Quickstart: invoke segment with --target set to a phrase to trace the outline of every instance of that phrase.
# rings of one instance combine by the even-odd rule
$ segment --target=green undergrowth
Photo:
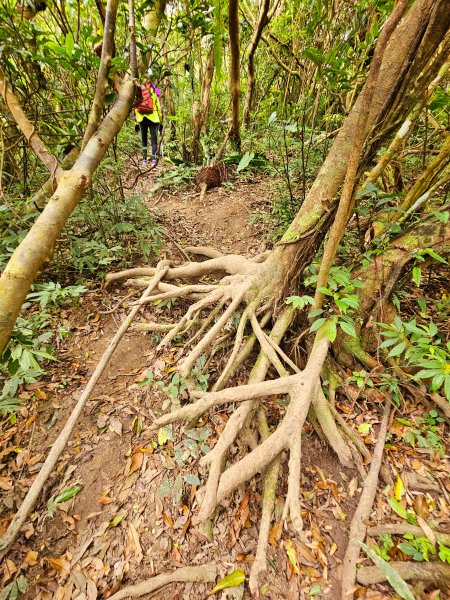
[[[60,306],[73,305],[86,290],[102,282],[107,270],[117,270],[140,262],[155,263],[162,244],[162,230],[139,196],[127,196],[122,185],[121,177],[124,161],[110,156],[105,159],[90,191],[71,216],[58,242],[52,261],[40,275],[38,280],[27,297],[8,344],[0,359],[0,380],[2,387],[0,398],[0,415],[15,412],[20,406],[20,394],[25,385],[38,382],[45,373],[47,364],[55,359],[55,342],[69,335],[69,330],[62,323],[58,313]],[[36,210],[27,213],[23,210],[27,202],[21,197],[11,197],[0,209],[0,270],[3,270],[16,247],[23,239],[39,214]]]

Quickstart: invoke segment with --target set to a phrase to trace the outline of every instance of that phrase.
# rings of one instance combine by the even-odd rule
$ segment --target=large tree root
[[[424,536],[424,531],[421,527],[405,523],[394,523],[392,524],[387,524],[371,527],[367,529],[367,535],[375,537],[385,534],[398,535],[403,535],[409,533],[419,536]],[[450,534],[441,531],[433,530],[435,536],[438,543],[446,546],[450,546]]]
[[[193,582],[210,583],[214,582],[217,576],[217,568],[213,565],[205,565],[201,566],[191,566],[179,568],[172,572],[163,573],[141,583],[126,587],[109,597],[109,600],[123,600],[124,598],[139,597],[150,593],[168,584],[179,582]]]
[[[395,569],[404,580],[414,580],[423,581],[444,589],[450,589],[450,565],[442,562],[420,563],[413,562],[391,561],[390,566]],[[358,570],[357,577],[358,583],[365,586],[380,583],[386,580],[385,574],[376,566],[364,567]]]
[[[201,461],[201,465],[210,467],[206,484],[197,493],[199,510],[192,524],[203,523],[212,517],[220,503],[237,488],[259,473],[264,475],[262,519],[255,564],[251,574],[251,590],[257,594],[259,574],[265,569],[267,542],[272,516],[274,499],[282,453],[289,452],[288,489],[282,518],[289,519],[299,533],[303,526],[300,507],[301,432],[309,411],[313,407],[325,437],[345,467],[354,463],[352,454],[335,423],[329,404],[322,392],[320,374],[329,349],[328,321],[318,330],[306,365],[302,372],[278,345],[293,319],[294,311],[288,306],[280,312],[269,335],[264,329],[270,318],[279,291],[283,268],[264,255],[249,259],[238,256],[223,256],[209,248],[198,248],[198,253],[208,256],[204,262],[188,263],[170,268],[154,294],[141,303],[180,298],[194,301],[183,316],[166,334],[158,346],[159,350],[188,333],[192,337],[184,343],[187,353],[179,363],[179,373],[191,384],[190,374],[198,358],[207,352],[210,356],[233,335],[227,360],[210,392],[200,393],[189,386],[190,395],[194,402],[156,420],[155,425],[160,426],[180,421],[191,423],[215,407],[230,403],[237,404],[215,446]],[[289,402],[284,417],[276,429],[271,432],[261,417],[259,431],[254,416],[263,399],[270,396],[288,396]],[[257,344],[260,350],[247,385],[223,389]],[[136,277],[140,287],[144,278],[154,275],[154,268],[129,270],[107,276],[109,282]],[[240,459],[225,469],[231,447],[239,437],[251,450]],[[274,380],[264,380],[272,364],[280,377]],[[230,331],[231,322],[238,320]],[[213,275],[218,279],[211,284]],[[155,330],[153,323],[148,329]]]
[[[0,541],[0,561],[4,557],[9,548],[16,538],[21,528],[37,501],[44,485],[50,475],[67,443],[77,421],[93,390],[121,339],[142,306],[138,305],[132,309],[109,344],[91,377],[88,382],[84,391],[77,402],[61,432],[53,443],[50,451],[43,465],[16,514],[12,520],[5,534]],[[153,277],[142,297],[143,298],[150,294],[167,272],[169,268],[166,261],[161,261],[155,270]]]

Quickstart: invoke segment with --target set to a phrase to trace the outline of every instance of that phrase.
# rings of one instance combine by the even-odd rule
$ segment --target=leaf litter
[[[203,474],[198,471],[198,459],[214,445],[228,418],[226,412],[217,413],[189,430],[168,426],[155,432],[149,428],[168,396],[152,385],[141,385],[149,371],[161,378],[168,374],[176,358],[173,353],[155,361],[152,344],[145,334],[129,333],[112,360],[49,481],[43,497],[27,524],[22,537],[0,568],[5,599],[16,589],[21,598],[66,600],[106,598],[126,585],[184,565],[217,564],[220,575],[216,587],[191,583],[172,585],[162,597],[198,598],[213,593],[248,594],[244,583],[255,554],[261,498],[256,481],[227,501],[208,533],[190,524]],[[302,478],[303,539],[282,526],[283,490],[278,490],[269,538],[269,568],[261,593],[269,598],[339,597],[339,568],[348,540],[348,527],[360,493],[361,479],[357,472],[340,468],[331,451],[309,431],[304,441],[305,469]],[[60,364],[50,367],[48,381],[27,386],[33,402],[22,407],[15,421],[3,427],[0,446],[0,489],[3,505],[0,533],[5,532],[11,512],[15,510],[45,458],[46,452],[117,325],[117,315],[101,316],[102,291],[88,293],[80,308],[69,311],[73,339],[60,349]],[[423,409],[410,400],[400,418],[392,421],[385,458],[393,482],[378,492],[370,524],[407,524],[421,527],[424,536],[436,547],[435,529],[448,529],[450,511],[447,457],[429,447],[412,446],[404,441]],[[181,197],[170,197],[158,207],[175,212],[174,227],[194,238],[226,250],[243,244],[255,253],[261,250],[261,234],[249,227],[242,237],[242,221],[230,223],[230,231],[212,231],[209,212],[202,217],[194,202],[187,206]],[[362,399],[359,390],[348,385],[347,394],[339,397],[336,405],[370,452],[376,440],[373,433],[379,421],[374,398]],[[240,202],[260,208],[261,193],[267,195],[267,184],[257,182],[244,196],[235,190]],[[390,598],[388,586],[381,584],[369,591],[358,585],[359,597]],[[388,558],[407,560],[400,548],[402,537],[394,535]],[[217,190],[208,195],[209,211],[225,201]],[[379,536],[368,537],[368,549],[381,545]],[[372,564],[368,558],[360,557],[363,565]],[[53,516],[45,509],[51,501]],[[94,316],[86,322],[86,311]]]

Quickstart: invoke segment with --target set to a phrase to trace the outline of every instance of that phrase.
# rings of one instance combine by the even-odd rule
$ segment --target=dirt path
[[[214,524],[214,537],[209,541],[198,528],[191,527],[191,516],[196,507],[195,494],[203,474],[198,471],[198,459],[215,443],[227,417],[222,411],[200,421],[187,435],[179,426],[161,433],[151,428],[155,416],[167,410],[167,394],[144,382],[150,369],[157,379],[168,375],[175,361],[174,351],[155,357],[153,336],[131,331],[122,341],[94,393],[30,523],[11,554],[9,568],[23,571],[30,585],[23,598],[65,600],[106,598],[124,585],[182,565],[217,564],[221,577],[239,567],[248,573],[255,553],[260,512],[260,494],[255,481],[226,501]],[[354,473],[344,470],[311,429],[305,432],[302,504],[305,510],[305,543],[298,541],[290,529],[282,531],[280,517],[285,489],[278,489],[276,522],[271,532],[270,563],[264,590],[266,599],[308,598],[310,592],[320,597],[338,598],[339,564],[347,542],[346,530],[355,502],[349,490]],[[84,297],[73,326],[73,338],[60,352],[60,362],[49,382],[31,388],[30,394],[39,392],[36,407],[19,418],[33,423],[27,452],[15,466],[20,479],[8,500],[14,504],[26,489],[77,398],[126,311],[121,309],[108,315],[100,313],[127,293],[121,286],[113,290],[99,290]],[[249,222],[250,214],[267,206],[274,184],[266,178],[212,191],[202,204],[194,190],[148,198],[148,206],[170,232],[164,253],[180,262],[179,246],[207,244],[227,252],[256,254],[267,248],[263,228]],[[202,598],[210,588],[203,584],[181,584],[165,588],[152,597],[170,599]],[[47,519],[45,505],[49,498],[78,483],[83,489],[72,501],[59,505],[55,515]],[[242,587],[222,593],[222,598],[249,598],[248,589]],[[166,308],[146,309],[144,317],[168,319]],[[294,566],[287,557],[286,540],[293,541],[299,564]],[[140,180],[139,187],[144,194],[152,180]],[[277,419],[278,406],[270,404],[268,408]],[[178,397],[183,400],[183,389],[178,388]]]

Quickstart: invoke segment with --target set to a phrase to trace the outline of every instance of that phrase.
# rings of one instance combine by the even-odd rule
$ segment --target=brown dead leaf
[[[29,550],[26,555],[24,559],[24,564],[28,565],[29,566],[33,566],[37,564],[38,554],[38,552],[31,550]]]
[[[173,520],[170,514],[166,513],[162,513],[162,518],[166,524],[169,528],[173,528],[174,521]]]
[[[11,491],[13,488],[13,482],[11,477],[0,477],[0,489],[4,490],[5,491]]]
[[[53,568],[60,576],[64,578],[68,576],[70,572],[70,562],[64,558],[58,558],[46,557],[46,560],[51,568]]]
[[[61,511],[60,516],[64,523],[68,528],[69,530],[74,531],[75,529],[75,521],[73,517],[64,513],[65,512]]]
[[[281,538],[282,532],[282,522],[281,520],[279,521],[273,525],[269,533],[269,542],[275,549],[278,545],[278,543]]]
[[[109,498],[105,492],[98,500],[98,503],[102,505],[107,505],[112,503],[112,499],[110,497]]]
[[[356,477],[354,478],[352,478],[348,486],[348,493],[349,497],[353,498],[356,492],[357,492],[358,486],[358,481]]]
[[[139,451],[133,454],[131,458],[130,473],[129,471],[130,474],[140,469],[142,465],[144,457],[144,455],[139,449]]]
[[[4,568],[3,573],[3,584],[7,582],[18,570],[18,569],[13,561],[9,559],[6,559]]]
[[[189,517],[184,524],[180,535],[182,541],[185,537],[188,529],[191,523],[191,518]]]
[[[117,435],[122,436],[123,425],[122,424],[120,420],[114,417],[110,417],[109,428],[117,434]]]
[[[134,546],[134,553],[136,561],[138,565],[142,562],[143,558],[143,554],[142,549],[140,542],[140,537],[137,530],[133,524],[134,523],[130,523],[129,526],[129,534],[128,532],[129,537],[132,541]]]
[[[39,388],[34,391],[34,393],[35,397],[39,400],[46,400],[47,398],[47,394],[46,392]]]

